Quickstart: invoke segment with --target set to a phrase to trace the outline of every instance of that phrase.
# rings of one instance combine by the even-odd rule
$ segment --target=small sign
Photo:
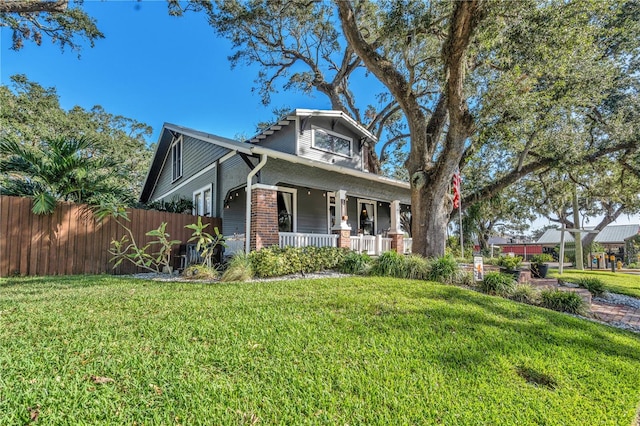
[[[483,272],[483,258],[481,257],[474,257],[474,281],[482,281],[484,273]]]

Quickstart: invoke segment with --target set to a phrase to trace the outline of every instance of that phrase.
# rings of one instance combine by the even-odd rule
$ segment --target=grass
[[[635,275],[626,273],[601,271],[592,271],[588,270],[582,271],[568,270],[564,269],[562,275],[558,275],[557,270],[553,270],[551,274],[553,277],[566,280],[591,277],[594,278],[598,278],[605,283],[605,289],[610,292],[622,294],[638,298],[640,298],[640,275]]]
[[[566,315],[454,287],[418,281],[377,277],[212,285],[142,281],[113,277],[71,277],[5,280],[0,283],[0,412],[1,424],[27,424],[32,417],[42,424],[405,424],[505,425],[526,424],[568,425],[601,424],[630,425],[636,412],[640,393],[640,340],[637,335]]]

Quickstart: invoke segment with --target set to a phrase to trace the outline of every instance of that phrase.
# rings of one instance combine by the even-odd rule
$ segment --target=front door
[[[375,201],[369,200],[363,200],[359,199],[358,202],[359,219],[358,226],[359,226],[358,233],[365,235],[376,235],[376,217],[377,213],[376,208],[377,205]]]

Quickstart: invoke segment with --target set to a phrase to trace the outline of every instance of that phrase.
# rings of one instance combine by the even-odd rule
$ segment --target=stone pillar
[[[390,209],[391,227],[388,233],[388,237],[392,239],[391,244],[391,248],[400,254],[404,254],[404,233],[401,228],[400,224],[401,222],[400,218],[400,214],[401,208],[399,200],[393,200],[390,205]]]
[[[346,190],[339,190],[335,192],[336,201],[335,205],[336,209],[336,225],[331,230],[333,234],[338,234],[338,247],[350,249],[351,245],[350,241],[351,227],[347,224],[348,217],[346,214]]]
[[[252,187],[251,196],[251,212],[250,245],[251,251],[279,244],[278,215],[277,206],[277,190],[257,186]]]

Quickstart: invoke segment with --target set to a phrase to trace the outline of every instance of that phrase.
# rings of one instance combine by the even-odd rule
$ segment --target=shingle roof
[[[625,239],[640,233],[640,224],[630,224],[628,225],[609,225],[597,234],[595,241],[604,244],[623,244]],[[558,244],[560,241],[560,231],[556,229],[548,229],[536,242],[540,244]],[[574,242],[573,235],[568,231],[565,235],[565,242]],[[584,229],[593,229],[593,227],[588,227]],[[587,234],[583,234],[583,238]]]

